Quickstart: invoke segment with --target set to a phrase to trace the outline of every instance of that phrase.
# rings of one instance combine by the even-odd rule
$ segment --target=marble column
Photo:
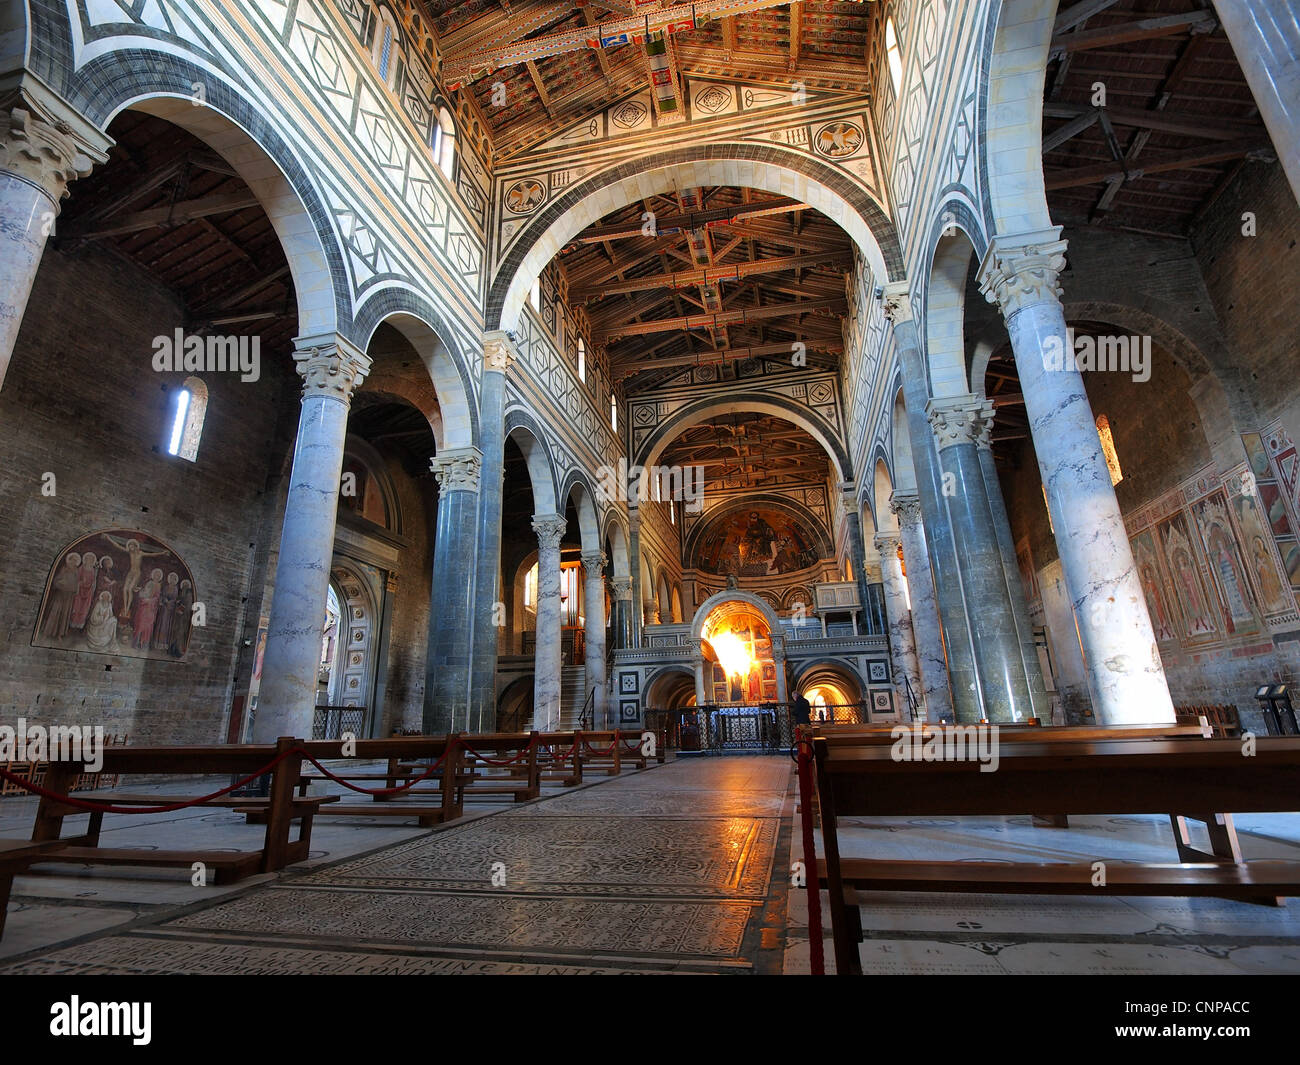
[[[979,270],[980,287],[990,301],[998,304],[1006,318],[1033,439],[1086,669],[1094,714],[1101,725],[1174,722],[1175,715],[1143,593],[1082,378],[1073,360],[1057,278],[1065,263],[1066,242],[1061,240],[1059,226],[1031,233],[995,237]]]
[[[901,367],[909,437],[925,532],[923,542],[928,555],[930,575],[937,609],[935,617],[940,626],[953,713],[957,721],[973,723],[984,717],[974,662],[974,651],[958,565],[957,552],[944,491],[944,481],[926,411],[930,399],[927,373],[906,281],[885,285],[885,312],[893,323],[893,333]],[[917,586],[920,580],[909,579],[914,604],[925,595]],[[923,660],[922,671],[927,690],[927,706],[932,683]],[[909,575],[915,573],[909,558]]]
[[[913,493],[893,492],[889,505],[898,521],[911,608],[911,620],[921,684],[918,694],[926,709],[928,721],[935,723],[953,713],[942,634],[926,545],[919,497]]]
[[[632,606],[632,577],[614,577],[611,581],[612,614],[611,637],[615,648],[631,648]]]
[[[859,634],[863,634],[870,630],[865,621],[869,607],[868,583],[865,562],[865,547],[856,493],[852,483],[841,484],[841,500],[845,515],[848,544],[859,594],[859,609],[856,615]]]
[[[898,556],[901,541],[898,533],[882,533],[875,537],[875,546],[880,555],[882,576],[885,594],[890,649],[900,708],[906,721],[909,713],[908,689],[917,702],[920,719],[925,720],[924,692],[921,681],[907,588]]]
[[[500,561],[504,467],[504,416],[506,376],[515,356],[515,349],[509,334],[493,332],[485,335],[482,383],[480,389],[479,441],[482,454],[482,469],[478,497],[477,557],[475,562],[472,658],[470,681],[468,729],[475,732],[493,731],[496,727],[496,678],[500,636],[505,622],[505,611],[500,588]]]
[[[603,552],[585,553],[581,556],[584,573],[584,615],[586,686],[585,698],[595,690],[591,719],[592,723],[604,721],[606,710],[606,646],[604,569],[607,559]]]
[[[642,643],[642,632],[644,625],[644,613],[642,603],[644,591],[641,586],[640,543],[640,527],[639,508],[633,505],[635,501],[629,500],[628,512],[629,522],[629,561],[631,585],[631,604],[633,608],[630,612],[630,647],[640,647]]]
[[[1237,57],[1296,197],[1300,200],[1300,14],[1293,0],[1213,0],[1216,12]]]
[[[965,395],[931,400],[926,412],[933,430],[943,478],[954,490],[947,495],[948,515],[958,549],[959,572],[976,655],[975,661],[985,719],[997,723],[1023,722],[1033,715],[1026,669],[1003,566],[1003,560],[977,450],[991,447],[990,431],[994,413],[992,402],[980,397]]]
[[[1047,693],[1028,609],[1028,600],[1024,588],[1012,532],[991,447],[981,446],[978,451],[985,487],[997,537],[1014,620],[1029,685],[1029,694],[1035,716],[1043,723],[1051,721],[1051,704]]]
[[[692,639],[690,643],[693,655],[696,702],[696,706],[700,707],[711,703],[711,694],[712,670],[711,663],[704,658],[701,639]],[[709,678],[706,684],[706,670]],[[700,727],[703,728],[703,720]]]
[[[297,339],[294,357],[297,370],[304,380],[299,423],[275,575],[259,698],[251,741],[267,744],[284,735],[310,739],[317,688],[347,424],[352,395],[370,369],[370,357],[340,336],[332,335]]]
[[[470,720],[470,672],[475,613],[475,548],[478,532],[482,454],[475,446],[447,450],[434,456],[429,463],[439,488],[432,575],[423,717],[424,733],[435,735],[456,731],[475,731]]]
[[[47,239],[51,233],[69,182],[89,173],[94,164],[105,162],[111,141],[60,100],[28,78],[22,87],[0,95],[0,387],[4,379]]]
[[[537,623],[535,656],[534,701],[535,710],[533,727],[540,731],[555,731],[560,727],[562,676],[561,562],[560,546],[566,529],[566,521],[561,515],[533,515],[532,527],[538,537]]]

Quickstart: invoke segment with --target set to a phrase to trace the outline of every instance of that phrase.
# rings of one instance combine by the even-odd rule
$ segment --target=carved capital
[[[980,288],[989,302],[998,305],[1006,319],[1028,306],[1059,301],[1062,291],[1058,279],[1066,264],[1067,242],[1060,239],[1061,227],[1055,227],[1031,233],[994,237],[980,267],[978,277]]]
[[[898,532],[884,532],[876,535],[873,542],[876,549],[882,559],[889,558],[896,558],[901,545],[901,538]]]
[[[437,481],[440,493],[456,491],[479,492],[483,453],[477,448],[472,446],[444,451],[430,459],[430,469]]]
[[[890,503],[891,512],[897,516],[900,526],[906,527],[921,523],[921,503],[918,493],[903,493],[895,491],[891,494]]]
[[[89,173],[95,165],[105,162],[112,140],[31,74],[24,72],[18,80],[0,93],[0,170],[14,174],[40,188],[51,201],[56,212],[70,182]]]
[[[567,527],[567,523],[562,516],[552,514],[550,515],[533,515],[532,527],[538,537],[539,550],[558,550]]]
[[[632,597],[632,581],[630,577],[615,577],[610,581],[613,599],[621,601],[630,601]]]
[[[297,371],[303,378],[303,398],[323,396],[349,403],[356,388],[362,384],[371,367],[371,358],[338,335],[324,335],[310,338],[297,337],[294,358]]]
[[[931,400],[927,406],[926,413],[934,433],[938,450],[962,444],[973,443],[982,448],[991,448],[991,431],[995,415],[995,409],[991,402],[985,398],[968,395],[957,397]]]
[[[483,345],[485,371],[507,373],[510,367],[517,358],[517,352],[512,334],[502,331],[495,331],[485,334]]]
[[[895,326],[913,320],[909,288],[908,282],[904,281],[887,283],[884,287],[884,294],[883,298],[885,315]]]
[[[608,561],[603,551],[599,551],[591,553],[584,553],[580,556],[585,573],[588,578],[601,576]]]

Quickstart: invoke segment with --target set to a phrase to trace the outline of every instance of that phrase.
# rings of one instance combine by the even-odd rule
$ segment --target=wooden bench
[[[838,973],[861,973],[856,943],[861,939],[856,890],[950,891],[1053,894],[1210,895],[1257,902],[1300,893],[1300,862],[1242,862],[1231,812],[1276,812],[1300,804],[1300,738],[1260,738],[1254,757],[1245,757],[1238,741],[1192,738],[1053,742],[1045,737],[1001,749],[997,772],[981,772],[978,761],[897,762],[885,745],[830,744],[825,736],[813,739],[823,826],[825,872],[822,881],[828,890]],[[890,861],[840,858],[836,826],[837,816],[1007,815],[1034,807],[1060,810],[1066,814],[1163,813],[1185,827],[1190,810],[1211,826],[1211,853],[1187,847],[1185,832],[1176,833],[1180,864],[1104,862],[1105,881],[1095,886],[1094,864]]]
[[[476,734],[462,737],[463,759],[459,772],[455,776],[457,801],[463,804],[465,795],[510,795],[516,803],[539,798],[541,791],[541,782],[539,756],[540,732]],[[492,765],[491,762],[512,762],[508,765]]]
[[[25,871],[28,866],[64,846],[60,841],[35,842],[26,840],[0,839],[0,939],[3,938],[9,900],[14,876]]]
[[[602,730],[583,732],[582,759],[586,768],[593,770],[603,770],[608,776],[619,775],[624,765],[634,765],[641,770],[647,768],[647,758],[642,749],[643,730]]]
[[[1200,705],[1176,707],[1175,712],[1179,722],[1192,724],[1204,719],[1212,730],[1215,738],[1233,738],[1239,736],[1241,732],[1240,714],[1236,705]]]
[[[259,798],[224,797],[202,805],[266,811],[266,829],[261,850],[240,852],[201,850],[155,850],[101,847],[102,813],[90,812],[88,829],[78,836],[62,837],[64,818],[88,813],[69,803],[42,796],[36,815],[32,842],[60,841],[60,847],[37,859],[41,862],[69,862],[135,866],[189,867],[201,861],[214,876],[214,884],[230,883],[259,872],[272,872],[308,858],[313,817],[324,799],[293,799],[301,764],[300,755],[290,753],[272,770],[268,796]],[[242,776],[255,773],[298,744],[293,738],[282,738],[274,745],[225,745],[170,747],[105,747],[103,772],[117,775]],[[84,770],[80,762],[51,762],[43,785],[50,791],[65,795]],[[83,795],[83,799],[127,806],[166,806],[189,798],[108,793]],[[290,839],[290,827],[295,820],[300,825],[297,839]]]
[[[448,747],[459,739],[455,733],[448,736],[407,736],[352,741],[345,757],[343,740],[315,740],[301,744],[304,752],[319,761],[386,762],[386,772],[353,771],[344,766],[330,767],[336,777],[350,781],[396,788],[424,775],[429,768],[415,759],[444,760],[439,769],[427,777],[428,787],[421,782],[393,794],[374,794],[369,801],[331,805],[324,813],[331,816],[415,819],[420,827],[431,827],[461,817],[463,809],[456,783],[464,755],[457,744],[448,754]],[[323,774],[313,774],[310,782],[329,780]],[[428,802],[426,796],[437,796],[437,802]],[[250,814],[250,821],[261,815]]]
[[[539,733],[537,738],[539,749],[538,755],[540,779],[555,781],[566,787],[578,786],[583,782],[583,761],[581,755],[584,731]],[[515,771],[521,773],[527,771],[522,769]]]

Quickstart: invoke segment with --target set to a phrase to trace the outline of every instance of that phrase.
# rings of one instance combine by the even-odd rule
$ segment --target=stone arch
[[[404,336],[420,358],[433,385],[441,415],[441,433],[434,431],[439,450],[475,445],[479,442],[480,430],[474,385],[465,356],[456,345],[453,332],[435,307],[406,289],[389,287],[368,297],[358,315],[354,328],[363,349],[368,347],[380,325],[388,324]]]
[[[378,660],[379,609],[375,597],[376,591],[362,569],[351,559],[335,555],[331,563],[330,581],[341,591],[346,628],[341,625],[339,659],[342,669],[339,706],[366,706],[365,735],[375,735],[379,723],[374,720],[374,694],[379,665]]]
[[[899,527],[895,516],[890,508],[890,500],[894,491],[894,483],[887,465],[882,457],[877,459],[873,472],[873,494],[877,518],[876,527],[878,533],[897,533]]]
[[[588,479],[582,471],[572,470],[566,478],[560,496],[567,503],[571,501],[577,514],[581,548],[584,555],[602,550],[599,521],[594,501],[595,496]]]
[[[666,567],[660,566],[657,577],[655,587],[656,593],[656,601],[659,613],[660,623],[665,624],[670,623],[672,615],[671,600],[671,589]]]
[[[683,541],[682,550],[688,566],[694,564],[697,552],[704,537],[717,520],[737,511],[753,509],[757,506],[782,511],[806,526],[816,538],[816,546],[822,560],[834,556],[834,545],[827,536],[821,522],[802,504],[783,496],[773,493],[760,493],[747,495],[719,505],[702,516],[689,531]]]
[[[505,420],[505,437],[507,441],[513,439],[524,456],[529,475],[534,504],[534,513],[539,515],[558,514],[562,517],[562,511],[558,508],[555,476],[549,452],[543,441],[546,439],[544,432],[530,415],[521,408],[514,408],[507,412]]]
[[[673,583],[670,597],[671,621],[676,624],[683,623],[684,619],[683,606],[683,595],[681,582],[679,581]]]
[[[694,672],[683,666],[667,666],[654,671],[645,678],[644,687],[644,704],[646,708],[663,709],[677,709],[689,705],[696,694]]]
[[[499,267],[487,299],[486,329],[514,329],[525,305],[534,279],[574,235],[619,207],[671,189],[715,185],[738,185],[786,195],[793,193],[843,227],[866,258],[875,277],[901,278],[904,264],[900,244],[892,222],[877,202],[841,170],[806,155],[783,147],[749,144],[709,144],[664,152],[631,164],[612,166],[576,184],[538,214],[525,229]]]
[[[602,542],[608,544],[610,563],[613,575],[616,579],[628,579],[630,575],[630,566],[627,531],[612,509],[607,516],[604,536]]]
[[[655,465],[663,452],[682,431],[718,415],[738,412],[767,414],[789,421],[808,432],[823,448],[831,461],[836,479],[841,482],[852,479],[852,462],[840,439],[839,430],[810,408],[786,397],[760,392],[729,393],[726,397],[701,399],[683,405],[636,446],[636,455],[629,463],[647,467]]]
[[[352,432],[348,432],[345,439],[345,466],[349,457],[362,465],[382,500],[387,520],[384,527],[400,535],[404,532],[404,516],[393,482],[383,455],[372,445],[362,437]]]
[[[703,640],[705,623],[716,608],[730,603],[737,608],[749,608],[760,613],[772,634],[779,634],[783,631],[776,613],[767,600],[756,594],[735,589],[725,589],[707,598],[697,609],[691,622],[691,638],[695,641]]]
[[[1001,0],[1001,4],[991,4],[986,29],[986,48],[991,50],[988,75],[981,88],[980,113],[982,184],[989,231],[998,234],[1015,234],[1044,229],[1052,225],[1047,203],[1042,161],[1042,114],[1047,62],[1059,0]]]
[[[917,486],[910,434],[907,424],[907,410],[901,386],[897,391],[894,405],[892,411],[891,438],[893,450],[894,491],[904,493],[917,493]]]
[[[931,395],[937,398],[965,395],[970,392],[966,371],[965,342],[965,304],[969,272],[975,249],[970,237],[959,228],[955,234],[940,237],[935,247],[926,288],[925,336]]]
[[[791,681],[791,691],[802,691],[816,685],[819,679],[825,679],[850,696],[849,702],[864,702],[865,686],[861,677],[848,665],[842,660],[829,658],[816,658],[811,660],[799,662],[793,667]]]
[[[297,302],[299,333],[305,337],[328,336],[340,331],[350,338],[351,299],[342,252],[327,219],[331,216],[299,160],[265,115],[239,92],[182,56],[168,55],[166,64],[123,67],[120,52],[93,60],[78,75],[76,89],[66,98],[74,107],[104,130],[122,110],[130,109],[168,121],[198,138],[229,163],[257,198],[277,234],[289,266]],[[196,81],[206,85],[206,103],[195,107],[192,89]]]

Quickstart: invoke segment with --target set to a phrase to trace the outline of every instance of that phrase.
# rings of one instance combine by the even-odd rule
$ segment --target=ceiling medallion
[[[853,155],[861,148],[863,141],[863,133],[860,127],[850,122],[839,121],[829,123],[818,130],[813,141],[818,153],[830,158],[843,158]]]

